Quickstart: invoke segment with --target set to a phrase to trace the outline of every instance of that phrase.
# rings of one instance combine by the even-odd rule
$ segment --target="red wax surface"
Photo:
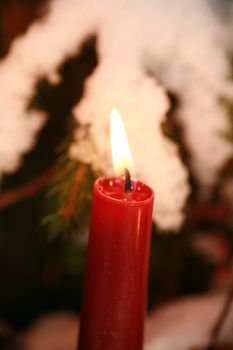
[[[148,186],[138,181],[132,183],[132,192],[124,193],[124,180],[113,178],[96,180],[94,187],[92,213],[84,291],[79,342],[78,350],[143,350],[143,335],[144,323],[147,300],[147,286],[152,220],[153,192]]]

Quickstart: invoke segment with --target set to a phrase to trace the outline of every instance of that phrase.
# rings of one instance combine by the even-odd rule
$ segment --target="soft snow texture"
[[[70,156],[91,163],[93,167],[109,173],[110,165],[110,156],[108,132],[110,111],[112,107],[117,107],[124,120],[137,170],[137,176],[154,187],[156,200],[154,217],[159,226],[164,229],[178,229],[184,217],[182,210],[189,193],[187,170],[180,160],[177,147],[174,143],[164,137],[161,131],[161,124],[169,107],[169,102],[166,97],[166,89],[171,90],[179,96],[180,104],[177,115],[183,128],[185,141],[190,154],[191,167],[197,179],[204,188],[210,188],[216,181],[219,169],[232,154],[232,148],[221,135],[228,129],[225,109],[218,102],[219,97],[232,97],[232,85],[228,79],[230,72],[227,53],[227,48],[229,36],[223,22],[215,16],[207,0],[153,0],[120,0],[116,2],[84,0],[51,0],[49,14],[45,19],[32,25],[26,34],[14,42],[8,56],[0,65],[0,92],[1,96],[0,111],[0,172],[10,172],[15,170],[19,164],[22,155],[32,147],[37,133],[45,119],[45,115],[25,111],[28,101],[33,93],[35,83],[39,76],[48,75],[52,81],[56,75],[57,68],[66,57],[75,53],[89,34],[96,33],[98,37],[98,45],[99,65],[87,82],[84,97],[80,104],[74,107],[74,116],[81,125],[75,134],[76,142],[71,145]]]
[[[197,348],[203,348],[208,345],[210,338],[211,331],[222,309],[226,296],[226,295],[221,294],[206,295],[193,297],[187,297],[169,304],[159,309],[152,314],[147,321],[146,328],[146,335],[145,350],[185,350]],[[218,340],[219,342],[232,343],[233,339],[232,327],[233,315],[233,309],[232,306],[221,330],[220,336]]]
[[[208,344],[210,332],[222,307],[224,300],[224,295],[205,295],[178,300],[159,308],[148,318],[146,322],[145,343],[144,350],[186,350],[198,347],[202,348]],[[79,322],[77,316],[67,313],[56,313],[58,314],[45,315],[35,322],[29,329],[19,336],[17,344],[21,346],[23,350],[50,350],[67,349],[74,350],[77,346]],[[232,324],[233,320],[233,310],[232,308],[224,326],[219,340],[225,342],[233,342]]]

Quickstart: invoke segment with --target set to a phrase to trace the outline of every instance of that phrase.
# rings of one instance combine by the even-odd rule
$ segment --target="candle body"
[[[124,181],[116,179],[98,179],[94,186],[92,213],[84,291],[79,342],[79,350],[142,350],[144,322],[147,299],[147,286],[152,219],[153,193],[149,187],[139,182],[133,184],[134,190],[128,194],[124,192]]]

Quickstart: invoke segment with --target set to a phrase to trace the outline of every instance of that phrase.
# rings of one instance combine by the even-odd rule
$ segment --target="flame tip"
[[[113,160],[113,164],[116,175],[122,175],[126,167],[132,175],[134,175],[134,167],[130,150],[126,133],[124,126],[123,121],[117,109],[113,106],[111,113],[110,132],[111,136],[112,156]]]

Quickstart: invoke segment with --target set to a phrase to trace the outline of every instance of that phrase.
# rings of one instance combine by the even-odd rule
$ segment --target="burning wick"
[[[130,192],[131,190],[131,178],[129,170],[126,168],[125,169],[125,192]]]

